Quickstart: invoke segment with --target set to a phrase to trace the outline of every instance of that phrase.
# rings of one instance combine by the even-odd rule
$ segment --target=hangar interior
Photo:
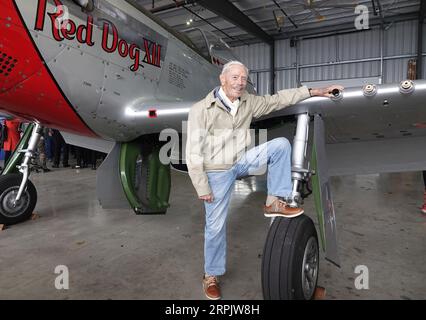
[[[240,20],[236,14],[227,13],[228,8],[224,6],[218,1],[206,7],[191,1],[179,1],[169,4],[173,1],[156,1],[153,10],[151,1],[138,1],[169,25],[184,33],[194,28],[201,28],[212,33],[221,38],[232,47],[235,53],[249,68],[251,77],[259,94],[267,94],[285,88],[292,88],[304,83],[360,78],[361,83],[368,81],[376,83],[395,83],[407,78],[409,60],[421,56],[420,69],[425,72],[426,47],[423,30],[424,21],[419,20],[420,8],[420,1],[347,1],[272,1],[229,1],[251,21]],[[369,11],[369,29],[357,30],[354,26],[355,9],[356,5],[365,5]],[[275,70],[273,83],[271,70]],[[249,23],[254,22],[255,26]]]
[[[131,210],[103,209],[96,197],[96,171],[79,169],[59,168],[47,173],[33,173],[30,178],[39,191],[35,219],[0,230],[0,299],[150,299],[195,300],[204,299],[201,284],[203,269],[204,207],[198,199],[187,173],[171,170],[170,206],[166,215],[135,215]],[[280,90],[306,85],[315,87],[338,83],[348,87],[399,83],[407,78],[424,80],[426,72],[425,0],[362,0],[358,1],[310,0],[283,1],[225,0],[130,0],[133,4],[141,6],[174,29],[187,35],[201,49],[208,43],[198,29],[222,39],[249,69],[250,77],[259,95],[273,94]],[[346,160],[338,156],[342,149],[329,148],[337,160],[330,164],[331,186],[336,214],[341,268],[329,263],[321,250],[318,285],[326,289],[325,299],[426,299],[426,215],[420,212],[424,189],[421,172],[424,163],[410,163],[403,172],[364,170],[364,174],[351,174],[349,170],[339,170],[339,163]],[[266,193],[267,179],[264,175],[236,181],[228,218],[228,271],[221,281],[223,299],[238,300],[262,299],[261,262],[270,220],[263,217],[261,209]],[[59,291],[55,286],[58,265],[69,268],[69,289]],[[353,22],[363,12],[355,12],[357,5],[359,10],[366,9],[368,29],[356,29]],[[313,197],[308,197],[304,204],[305,213],[318,225]],[[380,134],[372,135],[371,154],[375,158],[395,145],[380,149],[374,140],[380,140]],[[357,288],[362,267],[367,267],[369,278],[368,287]],[[402,132],[398,138],[404,139],[409,134],[423,139],[424,132]],[[281,136],[280,130],[270,130],[271,136]],[[426,110],[419,121],[426,127]],[[223,65],[223,61],[215,60],[216,64]]]

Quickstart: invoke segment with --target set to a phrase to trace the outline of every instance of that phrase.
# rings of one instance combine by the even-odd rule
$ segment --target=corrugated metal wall
[[[234,51],[239,58],[247,65],[250,70],[257,70],[254,73],[250,72],[250,76],[257,89],[259,94],[265,94],[269,92],[270,78],[271,78],[269,70],[270,70],[270,47],[261,43],[259,44],[253,44],[253,45],[234,48]]]
[[[312,39],[304,39],[299,41],[298,48],[290,46],[290,40],[281,40],[276,42],[276,81],[275,86],[276,90],[297,86],[297,65],[299,66],[300,82],[343,79],[352,78],[379,77],[383,71],[383,83],[399,82],[407,77],[407,64],[409,59],[416,56],[417,46],[417,34],[418,22],[416,20],[396,23],[389,26],[387,30],[383,31],[378,28],[355,33],[331,36]],[[268,69],[270,65],[270,47],[262,43],[248,46],[235,47],[234,51],[250,69],[252,79],[257,86],[259,95],[269,93],[270,74]],[[423,75],[426,75],[426,57],[423,57]],[[382,51],[382,43],[384,60],[382,65],[380,59]],[[423,53],[426,54],[426,42],[424,40]]]

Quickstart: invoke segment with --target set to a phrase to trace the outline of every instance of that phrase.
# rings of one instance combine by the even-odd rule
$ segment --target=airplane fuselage
[[[0,107],[8,112],[28,120],[82,135],[95,136],[114,141],[130,141],[142,135],[160,131],[164,128],[181,129],[181,121],[185,119],[191,103],[199,100],[218,84],[219,68],[212,64],[190,47],[153,21],[129,2],[116,0],[98,1],[95,9],[91,12],[85,12],[71,0],[1,0],[0,27],[0,54],[11,62],[0,76]]]

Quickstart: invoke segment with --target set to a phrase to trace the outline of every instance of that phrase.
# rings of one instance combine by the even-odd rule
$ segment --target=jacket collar
[[[220,87],[217,87],[214,89],[207,95],[206,100],[206,104],[208,109],[211,108],[217,103],[220,105],[222,105],[222,104],[219,99],[220,98],[216,98],[216,94],[218,91]],[[243,102],[246,101],[248,97],[248,92],[246,91],[245,90],[240,99],[242,103]]]

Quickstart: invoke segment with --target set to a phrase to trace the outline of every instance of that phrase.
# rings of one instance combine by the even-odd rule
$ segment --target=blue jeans
[[[267,184],[268,194],[279,197],[290,197],[292,192],[291,169],[291,146],[287,139],[283,138],[277,138],[248,150],[238,162],[233,165],[229,170],[207,172],[210,187],[213,193],[214,201],[210,203],[204,202],[206,213],[205,236],[204,254],[205,260],[205,273],[209,275],[218,276],[225,274],[226,264],[226,221],[230,200],[236,178],[259,173],[259,170],[268,168]]]

